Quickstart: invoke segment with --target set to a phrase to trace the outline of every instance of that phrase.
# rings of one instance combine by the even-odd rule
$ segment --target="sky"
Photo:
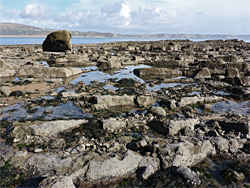
[[[154,0],[88,0],[0,0],[0,22],[6,22],[17,23],[52,29],[65,29],[73,31],[91,31],[106,32],[128,34],[157,34],[161,33],[180,34],[250,34],[250,0]]]

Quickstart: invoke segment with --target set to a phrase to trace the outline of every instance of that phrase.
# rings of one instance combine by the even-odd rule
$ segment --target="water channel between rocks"
[[[81,108],[75,106],[71,100],[65,103],[61,103],[56,106],[50,106],[50,100],[54,100],[54,97],[50,96],[45,96],[41,99],[47,99],[47,107],[36,106],[31,113],[25,107],[25,103],[19,103],[3,108],[2,115],[0,116],[0,120],[9,120],[13,121],[22,120],[37,120],[35,119],[44,120],[67,119],[78,119],[88,117],[92,117],[91,113],[83,113]],[[109,74],[98,70],[97,71],[98,67],[95,66],[79,68],[83,70],[87,70],[90,72],[84,73],[77,78],[70,82],[70,83],[74,85],[82,82],[89,85],[95,82],[103,83],[110,79],[118,81],[125,78],[131,78],[136,81],[142,83],[147,83],[146,86],[148,92],[161,90],[163,88],[169,88],[179,86],[186,86],[191,84],[171,83],[164,83],[156,84],[152,86],[145,80],[136,76],[133,72],[134,69],[145,68],[150,68],[151,66],[142,64],[140,65],[136,65],[128,66],[118,71]],[[227,102],[223,101],[212,105],[211,111],[218,113],[247,114],[250,114],[250,102],[236,102],[228,100]],[[107,90],[112,90],[116,91],[120,88],[107,84],[103,88]],[[214,94],[225,96],[226,95],[231,95],[222,91],[213,91]],[[64,91],[71,91],[64,88],[66,87],[61,87],[54,90],[58,93]],[[189,96],[198,95],[202,93],[201,91],[194,91],[188,94]],[[176,77],[174,78],[170,78],[174,80],[173,81],[181,78],[184,79],[187,77]],[[129,112],[136,113],[143,113],[137,110],[132,110]],[[47,62],[41,62],[43,65],[48,66]],[[20,79],[16,77],[14,81],[18,81]],[[142,112],[145,113],[145,111]]]

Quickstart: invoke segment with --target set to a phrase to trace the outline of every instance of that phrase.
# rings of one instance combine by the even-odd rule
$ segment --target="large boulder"
[[[68,50],[72,50],[72,45],[71,41],[72,35],[70,31],[62,30],[61,31],[57,31],[53,32],[48,35],[43,43],[43,51],[61,52]]]

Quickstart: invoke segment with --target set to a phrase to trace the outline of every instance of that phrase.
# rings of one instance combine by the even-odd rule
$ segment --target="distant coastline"
[[[150,38],[154,39],[155,38],[162,38],[163,40],[167,38],[171,40],[171,39],[175,40],[176,39],[188,40],[188,39],[192,40],[193,39],[215,40],[228,40],[232,39],[245,40],[249,41],[250,39],[250,34],[249,36],[231,35],[220,35],[222,36],[214,35],[206,35],[184,34],[174,34],[171,36],[167,34],[164,36],[160,36],[156,34],[148,35],[141,35],[137,34],[133,35],[124,35],[120,34],[119,36],[85,36],[73,35],[72,38],[146,38],[150,39]],[[0,35],[0,38],[46,38],[47,35]]]
[[[136,35],[132,36],[124,36],[126,37],[120,36],[114,36],[110,37],[106,36],[83,36],[73,35],[72,38],[150,38],[148,39],[153,38],[157,38],[154,36],[147,36],[143,37],[139,35],[137,37]],[[0,35],[0,38],[46,38],[47,35]],[[158,37],[163,39],[167,37]],[[184,38],[182,39],[186,39],[188,38]]]
[[[179,34],[171,34],[167,33],[155,34],[129,34],[111,33],[105,32],[89,31],[85,32],[81,31],[71,31],[72,33],[73,38],[109,38],[118,39],[123,38],[130,39],[128,38],[134,39],[138,38],[152,39],[156,38],[161,39],[174,39],[172,40],[179,39],[187,40],[188,39],[193,40],[197,39],[212,40],[223,40],[232,39],[245,40],[250,41],[250,35],[248,34],[238,34],[240,35],[234,34],[236,35],[230,34],[183,34],[185,33]],[[27,25],[12,23],[1,23],[0,21],[0,37],[2,38],[6,38],[10,37],[15,38],[44,38],[50,33],[56,30],[56,29],[41,28]]]
[[[47,36],[45,35],[0,35],[0,38],[10,38],[8,37],[17,38],[42,38]]]

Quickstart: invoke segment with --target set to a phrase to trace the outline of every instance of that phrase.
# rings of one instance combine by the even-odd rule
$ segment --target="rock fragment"
[[[185,142],[174,143],[172,144],[167,144],[161,148],[160,149],[160,153],[163,164],[163,168],[167,168],[173,166],[179,167],[182,166],[191,166],[199,162],[211,154],[215,154],[216,152],[215,148],[213,146],[209,140],[205,140],[196,144],[196,145],[186,140]]]
[[[4,96],[8,97],[9,96],[11,92],[9,87],[5,86],[0,86],[0,94],[1,92]]]
[[[126,127],[127,124],[126,121],[118,120],[114,118],[109,118],[111,119],[102,120],[103,128],[105,130],[118,130]]]
[[[195,74],[194,79],[210,79],[211,78],[211,74],[209,69],[206,67],[200,70],[200,71]]]
[[[168,126],[168,131],[169,129],[168,133],[169,135],[173,135],[177,133],[180,130],[184,128],[191,128],[189,129],[194,130],[194,126],[200,123],[199,119],[198,118],[194,119],[195,118],[188,118],[190,119],[180,120],[175,120],[177,121],[171,120]]]
[[[150,112],[155,115],[158,116],[160,116],[165,117],[167,114],[164,108],[160,107],[153,106],[150,108]]]
[[[141,106],[146,107],[153,104],[155,101],[152,96],[146,95],[139,95],[141,96],[137,96],[136,99],[138,105]]]
[[[178,173],[186,179],[192,182],[193,184],[198,185],[202,182],[201,181],[198,174],[197,174],[189,168],[185,166],[182,166],[180,167],[176,170],[177,172]]]
[[[72,179],[66,176],[64,177],[50,177],[43,180],[39,185],[40,188],[60,188],[64,187],[71,188],[75,188],[75,184],[74,186]]]
[[[143,168],[142,171],[141,175],[143,179],[148,179],[148,177],[157,171],[160,167],[160,162],[159,158],[149,157],[144,157],[141,161],[139,165],[140,168]]]

